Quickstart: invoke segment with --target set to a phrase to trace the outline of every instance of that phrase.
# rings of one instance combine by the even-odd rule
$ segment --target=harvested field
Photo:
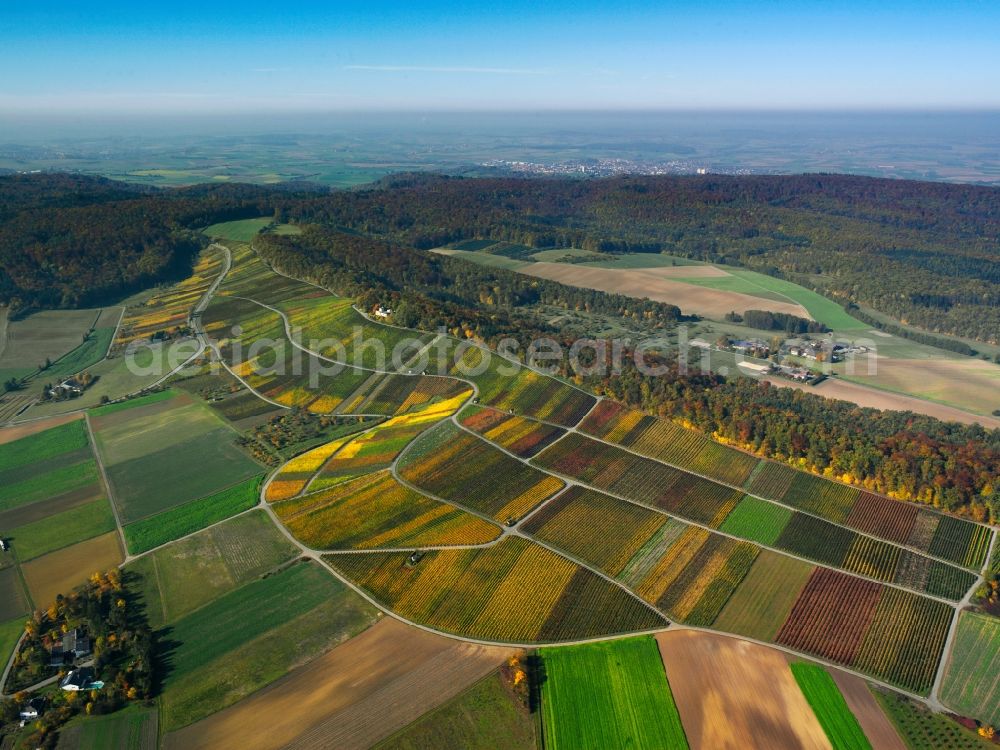
[[[793,387],[829,398],[851,402],[860,406],[884,410],[909,411],[934,417],[946,421],[953,421],[965,424],[979,424],[991,429],[1000,428],[1000,418],[980,415],[954,407],[925,400],[920,398],[884,391],[859,383],[850,382],[840,378],[829,378],[816,386],[797,384],[781,379],[768,379],[774,385],[784,387]]]
[[[874,748],[878,750],[908,750],[903,742],[892,723],[881,709],[866,682],[859,677],[837,669],[828,669],[829,672],[835,681],[851,712],[858,721],[862,729]]]
[[[69,422],[83,418],[83,413],[70,413],[26,422],[0,429],[0,445],[32,435]]]
[[[33,313],[22,319],[8,322],[6,329],[6,343],[0,355],[0,372],[5,373],[4,379],[15,373],[26,375],[36,371],[39,365],[43,365],[47,359],[53,362],[80,345],[83,336],[97,321],[101,311],[97,309],[77,310],[50,310]]]
[[[790,314],[805,318],[812,318],[803,306],[794,303],[765,299],[747,294],[701,287],[673,280],[656,269],[632,269],[592,268],[576,264],[537,262],[519,269],[520,273],[555,281],[573,286],[626,295],[637,298],[644,298],[676,305],[686,314],[692,313],[719,320],[732,311],[743,312],[749,309],[762,309]]]
[[[778,748],[804,748],[830,750],[830,743],[792,675],[784,654],[769,648],[729,637],[701,632],[679,630],[657,634],[656,639],[690,745],[693,750],[774,750]]]
[[[76,586],[85,582],[93,572],[105,571],[118,566],[124,559],[117,532],[112,532],[45,555],[22,565],[22,570],[32,598],[40,606],[53,600],[58,593],[68,593]]]
[[[182,730],[166,736],[165,747],[169,750],[197,750],[230,746],[256,750],[275,750],[291,745],[303,749],[335,747],[339,750],[364,750],[453,697],[497,667],[510,654],[510,650],[463,643],[414,628],[387,617],[374,626],[243,701]]]

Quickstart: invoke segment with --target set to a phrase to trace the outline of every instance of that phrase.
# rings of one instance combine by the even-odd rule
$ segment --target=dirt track
[[[367,748],[405,726],[452,697],[497,667],[512,652],[508,649],[474,645],[427,633],[386,617],[371,628],[237,704],[166,737],[165,746],[169,750],[199,750],[203,748],[238,747],[242,750],[276,750],[283,747],[308,748]]]
[[[672,280],[669,276],[682,276],[679,269],[613,269],[586,267],[576,264],[537,262],[518,269],[521,273],[560,282],[569,285],[653,300],[677,305],[686,315],[692,313],[715,319],[721,319],[731,311],[742,312],[749,309],[763,309],[811,318],[805,307],[789,302],[780,302],[740,293],[713,289]],[[695,274],[688,272],[687,277],[711,275],[703,273]]]
[[[656,636],[674,697],[692,750],[830,750],[831,746],[790,671],[785,653],[729,637],[702,632],[678,630],[661,633]]]

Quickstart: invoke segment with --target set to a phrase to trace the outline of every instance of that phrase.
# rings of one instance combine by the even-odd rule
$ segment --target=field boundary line
[[[84,418],[96,463],[98,467],[107,494],[107,498],[112,510],[119,539],[124,557],[123,565],[135,558],[129,554],[119,511],[103,461],[91,422],[89,413],[85,413]]]

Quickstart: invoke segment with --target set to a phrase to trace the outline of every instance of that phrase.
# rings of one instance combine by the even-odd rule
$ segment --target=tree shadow
[[[527,656],[525,661],[529,687],[528,696],[528,706],[531,713],[537,712],[541,705],[541,687],[546,682],[547,678],[546,668],[542,657],[538,652],[533,652]]]

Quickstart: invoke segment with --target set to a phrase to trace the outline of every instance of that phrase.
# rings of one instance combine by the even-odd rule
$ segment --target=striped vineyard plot
[[[523,458],[531,458],[564,434],[565,430],[554,426],[506,413],[487,407],[470,406],[463,410],[460,422],[463,426],[481,435],[486,439]]]
[[[853,668],[911,691],[924,694],[929,691],[942,650],[953,610],[945,604],[908,592],[822,568],[814,572],[777,636],[776,643]]]
[[[304,544],[315,549],[365,549],[483,544],[494,540],[500,535],[500,528],[478,517],[427,497],[397,482],[388,471],[384,471],[364,476],[329,489],[273,504],[274,511],[291,533]]]
[[[447,421],[418,438],[401,458],[397,469],[404,479],[430,494],[483,513],[501,522],[519,518],[563,488],[563,482],[515,459]]]
[[[573,486],[548,503],[520,526],[522,531],[581,560],[613,577],[618,575],[629,561],[669,520],[666,516],[589,489]]]
[[[385,606],[404,617],[442,631],[480,639],[510,642],[551,642],[617,634],[666,626],[666,621],[630,594],[587,570],[526,539],[509,536],[494,546],[480,549],[429,551],[414,562],[408,553],[372,553],[329,555],[323,559],[339,573],[350,579]]]
[[[757,458],[718,443],[695,431],[686,429],[663,419],[659,419],[604,399],[581,423],[580,428],[583,432],[611,443],[621,445],[650,458],[654,458],[731,485],[741,486],[759,462]]]
[[[595,397],[552,378],[540,374],[466,342],[450,341],[451,348],[445,355],[449,374],[474,382],[479,389],[479,404],[568,427],[576,425],[596,403]]]

